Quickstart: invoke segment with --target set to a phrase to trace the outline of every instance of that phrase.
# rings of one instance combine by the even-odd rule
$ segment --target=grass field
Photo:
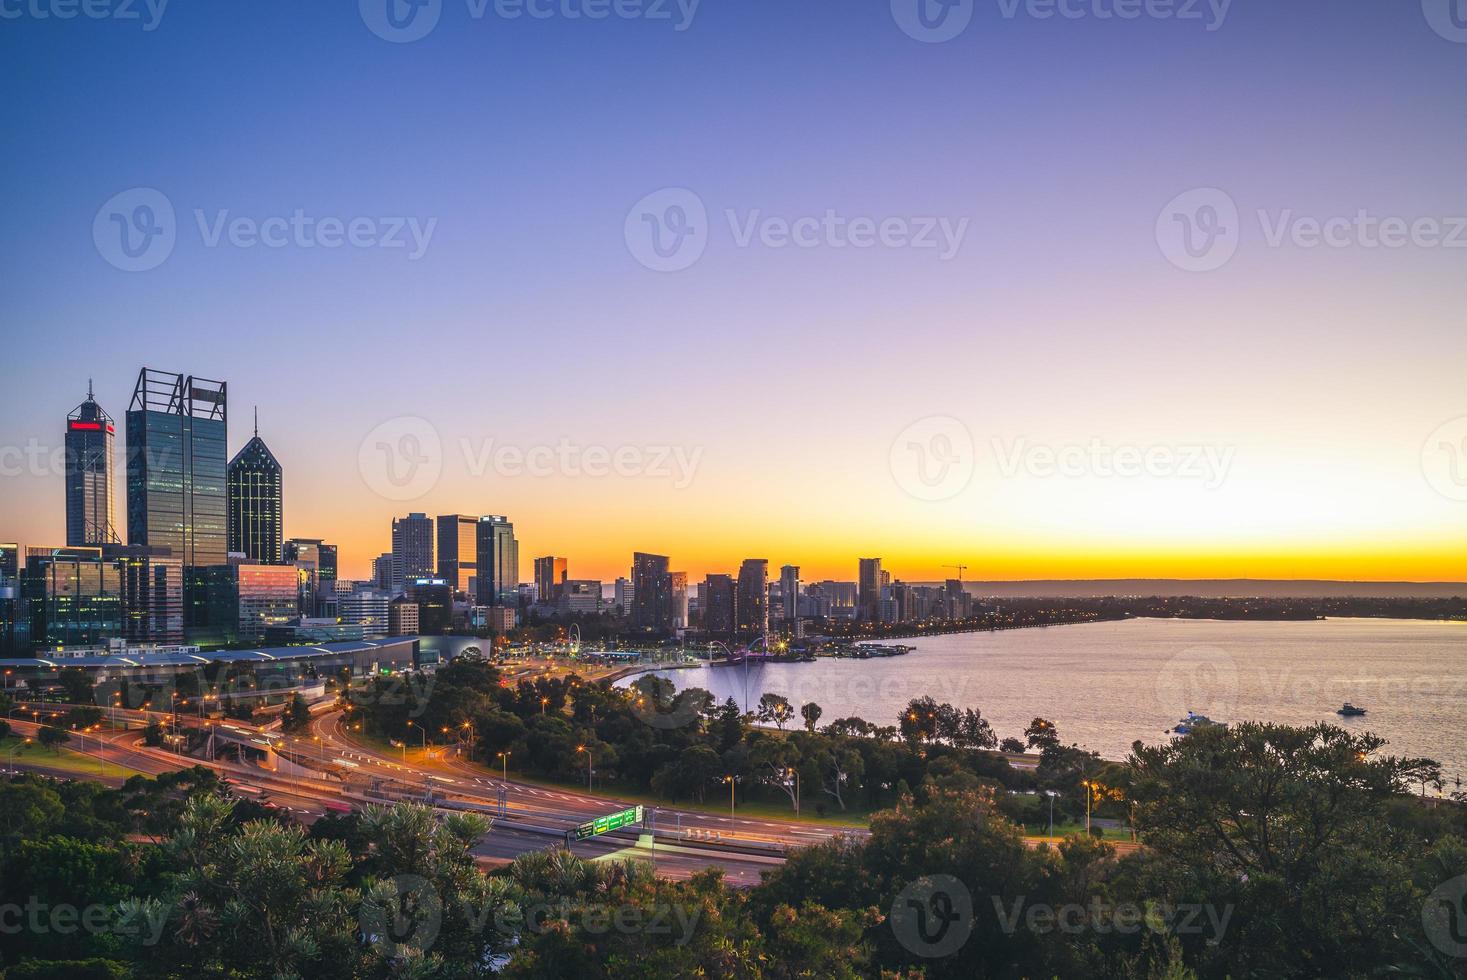
[[[111,762],[101,763],[97,758],[89,757],[65,747],[55,750],[41,746],[35,739],[28,744],[13,734],[0,739],[0,769],[11,768],[13,751],[13,762],[16,769],[28,765],[72,773],[84,777],[95,777],[100,775],[126,777],[140,774],[136,771]]]

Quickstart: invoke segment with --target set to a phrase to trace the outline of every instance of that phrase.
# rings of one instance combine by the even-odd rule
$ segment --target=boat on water
[[[1188,711],[1186,717],[1179,721],[1170,731],[1179,735],[1188,735],[1201,728],[1221,726],[1226,727],[1224,723],[1217,722],[1204,715]]]
[[[1366,709],[1358,707],[1347,701],[1336,713],[1342,716],[1351,717],[1362,716],[1366,714]]]

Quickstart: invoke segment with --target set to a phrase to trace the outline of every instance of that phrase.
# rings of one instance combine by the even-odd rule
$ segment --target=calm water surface
[[[928,695],[961,707],[978,707],[1000,736],[1019,735],[1036,715],[1056,721],[1061,737],[1112,758],[1123,758],[1135,739],[1156,743],[1190,709],[1221,721],[1260,720],[1294,724],[1329,721],[1357,731],[1372,731],[1390,740],[1385,752],[1438,759],[1448,779],[1467,775],[1467,624],[1356,619],[1293,623],[1148,620],[930,637],[896,641],[917,648],[909,656],[864,660],[821,659],[814,663],[689,669],[664,672],[680,689],[695,686],[752,706],[765,691],[782,694],[797,705],[812,701],[823,707],[822,724],[851,714],[889,726],[911,698]],[[1368,710],[1366,717],[1345,719],[1334,713],[1347,700]]]

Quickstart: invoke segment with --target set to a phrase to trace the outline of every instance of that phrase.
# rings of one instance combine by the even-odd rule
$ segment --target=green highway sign
[[[579,841],[635,824],[642,823],[644,814],[642,804],[635,807],[597,818],[592,821],[577,826],[573,832],[574,839]]]

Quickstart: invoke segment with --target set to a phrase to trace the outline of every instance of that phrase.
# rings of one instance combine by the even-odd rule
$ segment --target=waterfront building
[[[710,574],[705,577],[700,594],[703,628],[710,636],[731,636],[735,628],[736,589],[733,577],[726,574]]]
[[[480,606],[516,609],[519,601],[518,586],[518,546],[512,522],[502,515],[487,515],[480,518],[477,527],[476,601]]]
[[[672,616],[672,629],[686,629],[689,624],[688,574],[684,571],[670,572],[670,581]]]
[[[764,559],[745,559],[741,564],[738,577],[736,604],[736,629],[738,633],[753,636],[764,635],[768,626],[768,561]]]
[[[455,514],[438,516],[436,520],[437,552],[437,565],[436,578],[446,581],[456,594],[465,595],[470,593],[475,578],[477,565],[477,527],[480,517]]]
[[[858,585],[858,619],[874,622],[881,620],[881,610],[883,579],[883,572],[880,558],[861,558],[859,562]]]
[[[669,557],[639,552],[633,555],[631,612],[629,617],[631,629],[652,632],[665,632],[672,629],[673,613]]]
[[[66,544],[71,547],[110,544],[120,540],[116,527],[114,507],[115,421],[95,402],[90,382],[86,400],[68,415],[64,440],[65,460],[64,482],[65,492]]]
[[[799,603],[801,588],[799,566],[787,565],[781,567],[780,580],[780,594],[783,618],[787,622],[797,620],[799,616]]]

